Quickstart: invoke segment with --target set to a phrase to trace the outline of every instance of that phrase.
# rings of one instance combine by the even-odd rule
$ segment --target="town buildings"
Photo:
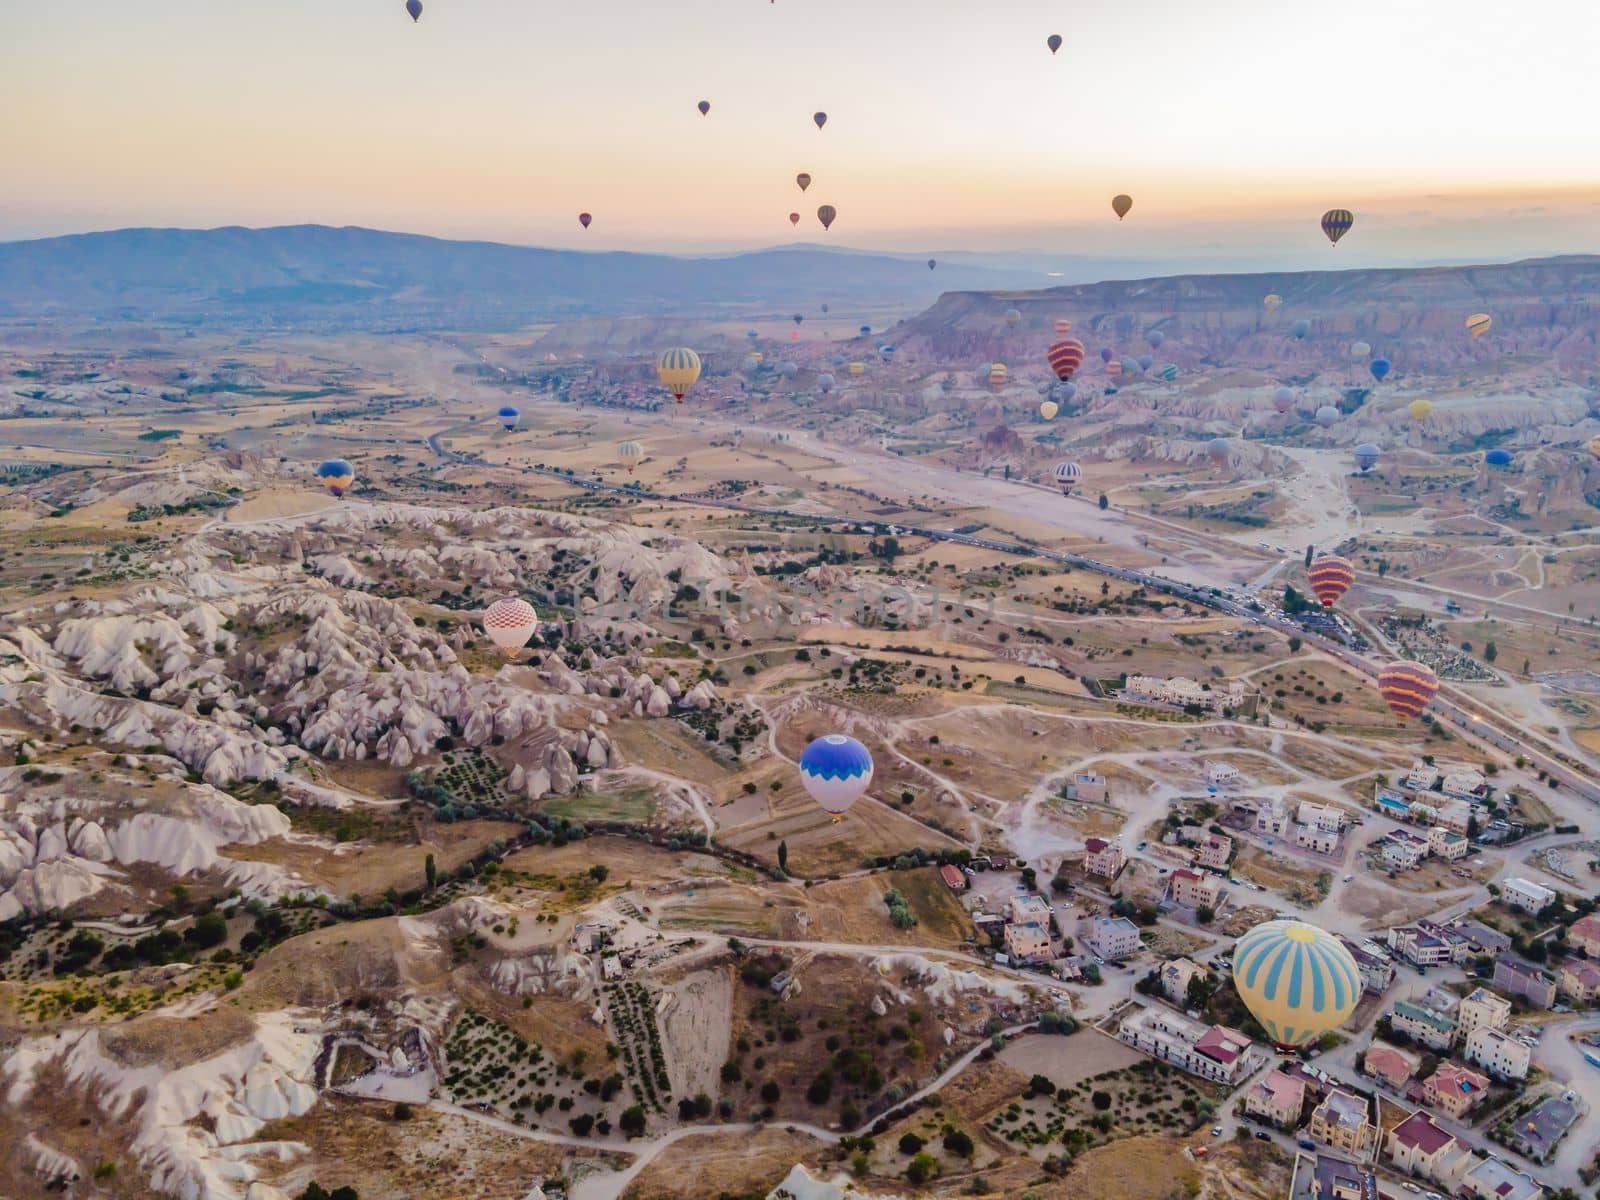
[[[1558,976],[1558,989],[1576,1004],[1587,1005],[1600,1000],[1600,964],[1575,958],[1563,963]]]
[[[1298,1126],[1305,1099],[1306,1084],[1303,1078],[1274,1069],[1249,1088],[1245,1098],[1245,1110],[1248,1114],[1259,1117],[1284,1130],[1292,1130]]]
[[[1179,868],[1171,873],[1170,886],[1173,902],[1182,907],[1197,909],[1203,907],[1215,910],[1222,895],[1222,884],[1218,876],[1192,871],[1186,868]]]
[[[1243,705],[1245,698],[1244,686],[1235,680],[1216,685],[1202,684],[1185,677],[1165,679],[1140,675],[1129,675],[1122,690],[1123,698],[1139,702],[1164,704],[1182,708],[1194,706],[1206,712],[1219,712],[1225,709],[1237,709]]]
[[[1108,793],[1106,781],[1103,776],[1093,772],[1081,772],[1075,774],[1067,789],[1067,799],[1079,802],[1101,804],[1106,802]]]
[[[1456,1120],[1461,1120],[1468,1111],[1487,1095],[1490,1083],[1486,1076],[1450,1061],[1444,1061],[1424,1083],[1424,1096],[1428,1103]]]
[[[1396,1092],[1402,1092],[1415,1075],[1419,1061],[1416,1056],[1383,1042],[1375,1042],[1367,1049],[1363,1062],[1363,1070]]]
[[[1467,1061],[1481,1066],[1491,1074],[1502,1079],[1519,1080],[1527,1076],[1531,1060],[1531,1050],[1527,1045],[1498,1029],[1488,1026],[1483,1026],[1474,1030],[1465,1040],[1463,1054]]]
[[[1414,965],[1423,968],[1462,962],[1470,957],[1470,949],[1464,937],[1450,929],[1430,921],[1421,921],[1416,924],[1391,928],[1387,936],[1390,950]]]
[[[1051,943],[1048,927],[1032,922],[1013,923],[1006,924],[1004,931],[1005,951],[1014,963],[1029,963],[1044,961],[1050,957]]]
[[[1210,1026],[1157,1006],[1149,1006],[1124,1019],[1119,1029],[1118,1037],[1150,1056],[1217,1083],[1232,1085],[1252,1070],[1251,1043],[1242,1033],[1220,1026]]]
[[[1577,920],[1568,928],[1568,945],[1575,949],[1581,949],[1592,959],[1600,960],[1600,913],[1592,913]]]
[[[1535,915],[1555,900],[1558,896],[1553,890],[1528,880],[1518,877],[1504,879],[1501,884],[1501,900],[1510,906]]]
[[[1138,927],[1126,918],[1098,916],[1089,920],[1090,930],[1082,939],[1096,954],[1108,961],[1119,961],[1136,953],[1142,948]]]
[[[1506,999],[1487,989],[1479,987],[1462,1000],[1457,1009],[1458,1034],[1464,1038],[1480,1027],[1489,1027],[1501,1030],[1506,1030],[1512,1011],[1512,1004]]]
[[[1311,1137],[1357,1158],[1369,1158],[1375,1149],[1378,1130],[1370,1115],[1371,1102],[1365,1097],[1340,1088],[1332,1088],[1313,1111],[1307,1128]]]
[[[1203,968],[1188,958],[1177,958],[1163,963],[1159,970],[1159,977],[1162,993],[1171,1001],[1180,1006],[1187,1006],[1190,983],[1196,978],[1206,979],[1209,973]]]
[[[1546,1009],[1553,1005],[1556,993],[1556,982],[1541,970],[1509,955],[1502,955],[1495,960],[1493,980],[1495,986],[1504,992],[1521,999],[1532,1007]]]
[[[1389,1131],[1386,1147],[1390,1160],[1397,1169],[1422,1177],[1448,1188],[1470,1157],[1466,1148],[1450,1133],[1436,1124],[1427,1113],[1417,1112]]]
[[[1391,1014],[1391,1027],[1425,1046],[1438,1051],[1448,1051],[1454,1040],[1456,1029],[1455,1019],[1409,1001],[1400,1001],[1395,1004]]]
[[[1225,835],[1208,832],[1197,848],[1197,860],[1201,866],[1214,870],[1221,871],[1226,869],[1233,852],[1233,839]]]
[[[1091,837],[1085,840],[1084,868],[1087,874],[1113,880],[1121,871],[1126,862],[1126,857],[1119,841]]]

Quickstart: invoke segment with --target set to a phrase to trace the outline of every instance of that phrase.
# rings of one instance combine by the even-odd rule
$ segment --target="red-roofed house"
[[[1114,879],[1124,866],[1126,859],[1120,843],[1096,837],[1086,839],[1085,846],[1084,868],[1087,873],[1108,879]]]
[[[1306,1084],[1304,1079],[1275,1069],[1250,1088],[1246,1094],[1245,1107],[1247,1113],[1260,1117],[1283,1129],[1297,1128],[1304,1101]]]
[[[1421,1176],[1443,1185],[1449,1185],[1472,1156],[1452,1134],[1437,1125],[1427,1113],[1416,1112],[1388,1133],[1386,1148],[1391,1161],[1398,1170]]]
[[[959,868],[953,865],[947,864],[940,869],[941,880],[953,891],[965,890],[968,885],[967,878]]]
[[[1367,1050],[1364,1061],[1364,1069],[1367,1074],[1374,1076],[1396,1092],[1402,1091],[1415,1074],[1419,1059],[1387,1043],[1375,1043]]]
[[[1186,868],[1180,868],[1173,871],[1170,877],[1172,899],[1175,904],[1188,908],[1206,907],[1216,909],[1221,895],[1221,881],[1217,876],[1193,871]]]
[[[1568,932],[1569,945],[1575,948],[1582,948],[1591,958],[1600,959],[1600,913],[1593,913],[1583,917],[1570,926]]]
[[[1449,1061],[1444,1061],[1424,1083],[1424,1096],[1427,1101],[1457,1121],[1489,1092],[1490,1081],[1486,1076]]]
[[[1558,976],[1558,989],[1576,1002],[1587,1004],[1600,999],[1600,966],[1593,962],[1572,958],[1563,965]]]

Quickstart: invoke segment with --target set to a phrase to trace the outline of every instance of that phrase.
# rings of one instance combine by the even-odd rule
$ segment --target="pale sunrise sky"
[[[1040,248],[1071,253],[1155,254],[1262,247],[1328,265],[1316,218],[1335,204],[1356,210],[1359,223],[1337,252],[1345,265],[1388,258],[1485,258],[1600,249],[1600,7],[1587,0],[1344,0],[1334,4],[1287,0],[591,0],[431,0],[415,26],[398,0],[0,0],[0,240],[136,225],[344,224],[563,247],[688,251],[824,240],[814,210],[830,202],[841,214],[828,240],[852,246],[907,250]],[[1108,201],[1119,190],[1135,196],[1134,213],[1118,226]],[[803,197],[792,180],[803,169],[816,180]],[[1053,59],[1044,41],[1054,31],[1066,42]],[[798,235],[786,220],[791,208],[805,214]],[[575,219],[585,208],[596,216],[587,234]]]

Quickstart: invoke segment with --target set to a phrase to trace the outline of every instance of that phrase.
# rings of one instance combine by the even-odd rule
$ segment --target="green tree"
[[[646,1126],[646,1115],[641,1105],[634,1104],[623,1111],[619,1118],[619,1127],[630,1137],[644,1134]]]
[[[1484,647],[1483,654],[1484,660],[1488,663],[1494,663],[1498,655],[1497,645],[1492,641],[1487,641]]]
[[[925,1141],[913,1132],[906,1132],[900,1139],[898,1145],[900,1152],[907,1155],[914,1155],[924,1149]]]
[[[588,875],[597,882],[602,883],[608,878],[609,872],[609,868],[603,864],[595,864],[589,868]]]
[[[1288,647],[1291,653],[1297,653],[1303,646],[1302,640],[1298,635],[1292,636],[1288,639]]]
[[[1308,544],[1305,550],[1304,559],[1304,564],[1307,569],[1311,567],[1313,559],[1314,549],[1312,545]]]
[[[437,887],[438,872],[434,857],[431,853],[426,856],[425,863],[425,875],[427,888],[431,891]]]
[[[933,1177],[937,1169],[937,1164],[932,1155],[925,1151],[915,1155],[905,1170],[906,1177],[914,1184],[920,1185]]]
[[[947,1152],[966,1158],[970,1158],[974,1152],[974,1144],[972,1138],[964,1131],[953,1127],[947,1129],[944,1135],[942,1143],[943,1147]]]
[[[786,841],[780,841],[777,851],[777,859],[780,870],[787,871],[788,853]]]

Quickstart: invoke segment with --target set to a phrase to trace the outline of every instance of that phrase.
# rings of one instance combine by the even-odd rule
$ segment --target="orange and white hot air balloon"
[[[507,597],[495,601],[483,612],[482,623],[489,638],[508,656],[513,655],[523,648],[538,629],[539,621],[536,611],[527,601],[517,597]]]
[[[1465,327],[1470,337],[1475,341],[1489,331],[1492,325],[1492,317],[1486,313],[1478,313],[1468,316],[1465,320]]]

